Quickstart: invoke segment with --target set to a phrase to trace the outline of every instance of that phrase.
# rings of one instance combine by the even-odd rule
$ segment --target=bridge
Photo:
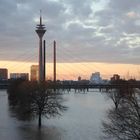
[[[55,82],[57,83],[51,82],[46,82],[46,84],[47,88],[52,89],[53,89],[69,90],[70,91],[72,89],[77,90],[81,90],[88,91],[90,89],[95,89],[104,90],[102,89],[106,90],[113,89],[118,89],[122,87],[127,88],[136,88],[140,89],[140,83],[139,81],[134,83],[120,84],[122,83],[118,84],[120,83],[114,84],[109,84],[111,83],[107,84],[82,84],[77,82],[73,83],[65,84],[67,83],[57,82],[59,83]],[[3,81],[5,82],[0,82],[0,89],[7,89],[11,82],[9,81]]]
[[[114,89],[118,89],[123,88],[125,89],[136,88],[140,89],[140,84],[138,83],[136,84],[125,84],[127,85],[121,84],[61,84],[51,85],[47,87],[53,89],[55,89],[53,88],[60,90],[58,89],[70,91],[73,89],[74,89],[76,93],[76,91],[81,91],[88,92],[90,88],[91,89],[99,89],[99,91],[108,91]]]

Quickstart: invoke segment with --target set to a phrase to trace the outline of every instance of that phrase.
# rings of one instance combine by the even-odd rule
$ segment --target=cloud
[[[13,60],[13,58],[18,58],[19,61],[24,61],[24,59],[31,61],[37,61],[38,49],[38,38],[35,32],[35,28],[38,20],[39,20],[39,10],[42,9],[43,22],[45,23],[47,31],[44,37],[47,41],[48,50],[48,56],[47,61],[52,61],[52,41],[56,40],[58,44],[58,58],[59,62],[79,62],[83,61],[90,62],[96,61],[97,62],[125,63],[139,64],[140,57],[138,51],[139,51],[140,37],[140,24],[139,20],[140,14],[139,15],[140,4],[139,0],[119,0],[99,0],[101,1],[93,0],[40,0],[42,1],[34,0],[11,0],[13,1],[5,0],[1,0],[0,4],[0,60]]]
[[[119,13],[126,12],[131,10],[135,10],[135,9],[139,8],[140,5],[139,0],[132,0],[134,1],[130,0],[122,0],[124,1],[120,0],[115,1],[117,0],[110,0],[109,5],[108,6],[114,10],[114,12],[118,11]]]

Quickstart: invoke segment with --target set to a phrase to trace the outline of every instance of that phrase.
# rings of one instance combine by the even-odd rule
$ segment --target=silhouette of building
[[[95,84],[101,84],[103,82],[101,77],[100,76],[100,72],[95,72],[94,74],[93,72],[90,78],[90,83]]]
[[[16,80],[15,79],[29,80],[29,74],[27,73],[10,73],[10,79]]]
[[[82,79],[80,75],[78,78],[78,81],[81,81]]]
[[[36,33],[38,34],[39,40],[39,80],[38,78],[39,82],[46,80],[45,79],[45,74],[44,76],[45,70],[45,64],[44,60],[45,54],[44,56],[45,52],[43,51],[44,49],[42,47],[42,42],[43,36],[45,33],[46,32],[45,25],[42,24],[42,17],[40,12],[40,25],[39,23],[36,27]]]
[[[7,80],[8,78],[8,70],[5,68],[0,68],[0,80]]]
[[[31,67],[31,71],[30,75],[31,73],[30,77],[31,81],[38,81],[39,79],[39,66],[37,65],[32,65]]]
[[[121,80],[120,79],[120,75],[116,74],[114,74],[112,78],[111,76],[111,81]]]

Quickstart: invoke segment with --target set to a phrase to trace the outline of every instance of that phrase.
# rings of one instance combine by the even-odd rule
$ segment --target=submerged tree
[[[120,103],[123,96],[122,95],[119,91],[118,89],[114,89],[114,90],[107,92],[107,97],[112,100],[115,106],[115,110],[116,108],[117,110]]]
[[[114,81],[113,84],[116,84],[116,88],[115,88],[111,90],[110,90],[106,93],[108,98],[112,100],[115,106],[115,109],[119,109],[118,108],[121,103],[122,101],[123,103],[123,98],[126,97],[130,97],[134,94],[134,90],[135,91],[133,87],[132,88],[128,81],[122,80],[118,80],[120,81]]]
[[[51,89],[48,89],[46,85],[43,82],[42,84],[27,82],[23,82],[18,88],[17,99],[17,103],[15,104],[11,107],[13,111],[12,111],[18,118],[23,120],[27,119],[31,119],[36,117],[37,115],[38,119],[38,123],[39,129],[41,126],[41,120],[42,116],[44,116],[48,118],[53,117],[54,117],[57,115],[61,115],[61,112],[65,111],[67,108],[67,107],[63,105],[63,101],[62,94],[59,93]],[[10,94],[9,95],[10,97]]]
[[[121,103],[118,109],[112,109],[108,111],[108,116],[107,120],[103,122],[103,126],[104,138],[108,139],[123,140],[140,140],[140,95],[137,94],[137,95],[126,97],[123,98],[123,103]]]

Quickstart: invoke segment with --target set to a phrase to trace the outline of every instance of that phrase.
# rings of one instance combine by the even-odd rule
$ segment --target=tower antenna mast
[[[42,25],[42,10],[40,10],[40,25]]]

